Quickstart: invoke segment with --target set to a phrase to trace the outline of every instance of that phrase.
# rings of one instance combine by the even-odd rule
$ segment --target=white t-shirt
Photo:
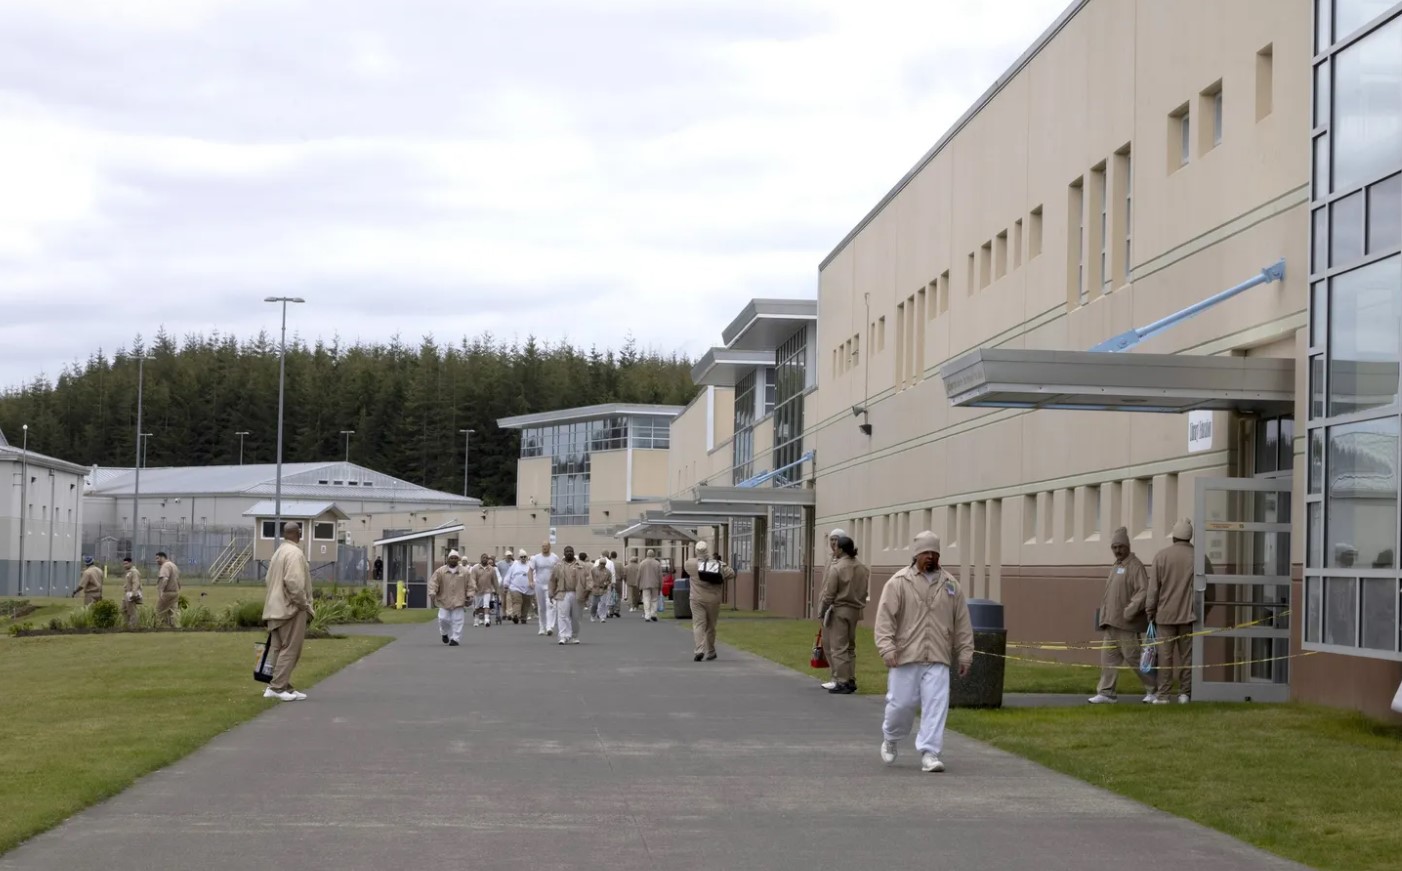
[[[526,563],[515,561],[507,568],[505,581],[509,590],[520,593],[525,593],[529,591],[528,567]]]
[[[546,555],[538,553],[529,558],[528,565],[534,572],[535,585],[538,591],[542,589],[548,590],[552,574],[561,557],[555,554]]]

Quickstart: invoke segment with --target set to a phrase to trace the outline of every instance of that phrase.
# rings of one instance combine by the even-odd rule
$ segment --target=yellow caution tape
[[[1007,648],[1059,651],[1070,651],[1079,650],[1096,651],[1113,649],[1115,645],[1108,644],[1102,640],[1083,642],[1008,642]],[[1182,638],[1190,638],[1210,635],[1222,632],[1251,627],[1288,617],[1292,611],[1286,609],[1276,614],[1256,620],[1222,627],[1214,627],[1168,638],[1160,637],[1151,642],[1144,642],[1143,647],[1155,647]]]
[[[1138,665],[1103,666],[1098,664],[1067,662],[1052,660],[1046,660],[974,650],[977,655],[989,656],[1006,660],[1042,665],[1067,666],[1099,670],[1106,668],[1139,672]],[[1213,668],[1232,667],[1287,660],[1314,655],[1320,651],[1304,651],[1283,656],[1218,663],[1176,666],[1172,668],[1188,668],[1196,670]]]

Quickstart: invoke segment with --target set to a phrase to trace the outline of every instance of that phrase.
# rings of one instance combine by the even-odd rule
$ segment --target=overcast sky
[[[266,294],[304,295],[291,323],[303,335],[379,342],[397,333],[410,344],[429,332],[443,342],[483,333],[617,346],[630,330],[644,346],[699,355],[749,298],[813,296],[818,262],[1066,5],[1066,0],[327,0],[5,0],[0,3],[0,387],[12,386],[164,327],[175,335],[216,330],[244,337],[278,325]]]

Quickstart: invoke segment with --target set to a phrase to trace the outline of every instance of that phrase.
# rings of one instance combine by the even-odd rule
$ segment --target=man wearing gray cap
[[[1149,581],[1145,607],[1150,621],[1155,624],[1158,641],[1158,681],[1153,703],[1169,704],[1175,673],[1178,679],[1180,703],[1189,703],[1191,694],[1192,652],[1191,636],[1195,620],[1194,584],[1195,568],[1192,521],[1186,518],[1178,521],[1171,533],[1171,544],[1155,556],[1152,574]]]
[[[85,607],[103,598],[103,586],[104,576],[103,569],[95,565],[92,556],[85,556],[83,560],[85,568],[80,577],[78,585],[73,592],[72,596],[83,594]]]
[[[1146,691],[1143,702],[1154,701],[1154,687],[1151,677],[1138,672],[1141,650],[1141,635],[1148,627],[1148,617],[1145,611],[1148,582],[1147,570],[1137,556],[1132,553],[1127,528],[1121,527],[1112,534],[1111,549],[1116,561],[1108,576],[1097,619],[1098,628],[1102,630],[1102,672],[1096,695],[1089,699],[1090,704],[1111,704],[1117,702],[1117,682],[1121,669],[1129,668],[1139,675]]]
[[[460,564],[460,554],[455,550],[450,550],[447,557],[447,564],[439,567],[430,578],[428,585],[428,598],[431,605],[436,605],[438,609],[438,621],[443,644],[459,647],[466,614],[466,602],[476,593],[470,572]]]
[[[662,568],[654,550],[647,550],[645,558],[637,566],[636,578],[635,582],[641,593],[641,604],[644,621],[657,622],[657,603],[662,584]]]
[[[830,550],[830,556],[824,571],[825,580],[831,571],[835,562],[840,558],[838,543],[840,538],[846,537],[845,531],[840,528],[835,528],[830,532],[827,540]],[[821,684],[821,688],[833,692],[839,684],[835,677]],[[826,619],[820,604],[820,619]],[[829,634],[825,627],[824,638],[826,643]]]
[[[695,546],[695,557],[686,561],[685,567],[692,580],[690,591],[690,605],[693,615],[694,661],[711,661],[717,658],[715,646],[716,628],[725,583],[735,579],[735,572],[720,559],[710,553],[707,543],[701,540]]]
[[[868,598],[870,570],[857,560],[857,549],[852,539],[844,534],[837,538],[839,557],[829,564],[820,595],[820,609],[823,643],[831,664],[833,681],[828,691],[833,694],[850,694],[856,692],[855,667],[856,631]]]
[[[945,771],[940,755],[944,748],[944,724],[949,715],[949,668],[957,664],[960,678],[967,674],[974,660],[974,629],[967,600],[955,577],[940,567],[940,537],[927,530],[915,536],[915,560],[893,575],[881,592],[881,602],[876,609],[876,650],[890,670],[886,677],[886,716],[881,725],[881,761],[891,766],[896,760],[896,743],[909,734],[918,707],[920,711],[920,730],[915,737],[915,749],[920,751],[920,771]]]

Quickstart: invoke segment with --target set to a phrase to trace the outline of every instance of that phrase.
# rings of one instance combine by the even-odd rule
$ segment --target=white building
[[[75,587],[81,564],[82,489],[85,467],[26,450],[24,444],[11,445],[0,431],[0,597],[19,597],[65,595]]]

